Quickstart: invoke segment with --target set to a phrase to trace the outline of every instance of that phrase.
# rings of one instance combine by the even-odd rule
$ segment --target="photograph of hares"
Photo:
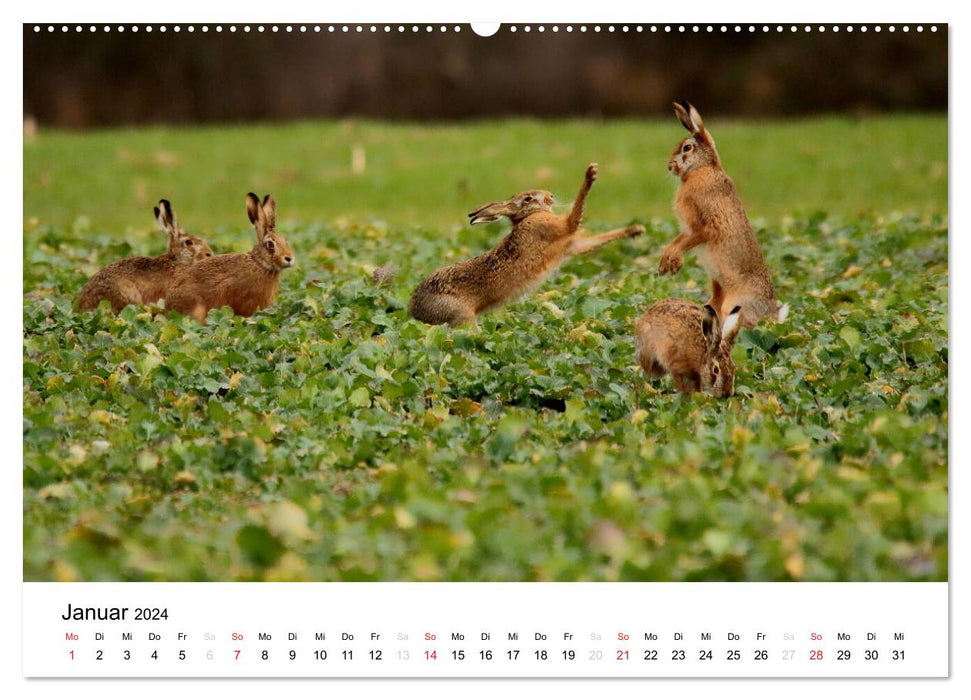
[[[948,577],[948,34],[946,26],[790,26],[506,25],[487,38],[464,26],[183,25],[83,27],[65,32],[24,25],[23,413],[24,579],[30,581],[946,581]]]

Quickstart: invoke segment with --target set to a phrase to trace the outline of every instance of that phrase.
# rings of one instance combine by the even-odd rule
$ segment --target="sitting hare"
[[[212,250],[202,238],[189,235],[180,227],[169,202],[163,198],[153,210],[157,220],[162,229],[168,233],[168,250],[164,254],[156,256],[137,256],[114,262],[98,271],[83,287],[78,297],[78,308],[81,312],[94,310],[102,300],[108,300],[116,314],[127,305],[153,303],[164,297],[176,271],[212,256]]]
[[[636,321],[634,340],[638,362],[649,376],[656,379],[671,373],[678,391],[684,393],[705,389],[717,397],[731,396],[734,392],[735,366],[730,355],[740,328],[741,306],[732,307],[721,326],[712,305],[703,306],[680,298],[671,298],[656,302]]]
[[[538,190],[525,191],[509,199],[484,205],[469,214],[471,224],[496,221],[503,217],[509,218],[513,225],[512,231],[493,249],[474,258],[440,269],[420,282],[411,297],[409,309],[413,317],[430,324],[447,324],[454,326],[475,322],[476,315],[515,299],[541,283],[568,256],[585,253],[617,239],[634,237],[644,232],[644,227],[636,225],[592,236],[578,235],[586,197],[597,176],[597,164],[591,164],[587,169],[583,184],[570,212],[563,216],[552,213],[553,197],[549,192]]]
[[[675,210],[680,223],[681,232],[663,251],[659,266],[659,274],[673,274],[681,268],[685,251],[696,248],[698,261],[712,279],[713,292],[709,302],[721,319],[736,306],[741,306],[741,325],[753,328],[762,317],[783,321],[788,311],[788,306],[780,306],[775,296],[773,283],[753,231],[733,182],[723,169],[713,139],[704,126],[701,116],[693,106],[686,103],[674,105],[676,115],[691,135],[678,144],[668,163],[668,170],[681,179],[675,201]]]
[[[295,258],[286,241],[275,232],[275,200],[268,194],[262,203],[255,194],[249,193],[247,197],[247,213],[257,235],[257,243],[249,253],[226,254],[215,256],[180,272],[165,298],[166,308],[183,313],[203,322],[211,309],[229,305],[237,315],[247,316],[272,304],[278,291],[281,271],[294,264]]]

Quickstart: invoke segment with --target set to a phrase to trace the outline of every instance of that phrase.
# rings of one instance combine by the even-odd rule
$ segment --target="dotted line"
[[[450,31],[458,33],[464,30],[459,26],[429,25],[251,25],[104,25],[34,25],[33,29],[36,34],[46,30],[49,34],[58,31],[65,33],[72,31],[80,33],[86,29],[92,33],[100,31],[107,33],[113,32],[122,33],[128,32],[135,33],[141,32],[148,33],[155,31],[162,33],[170,31],[176,33],[186,32],[191,33],[199,32],[204,33],[214,32],[245,33],[352,33],[405,32],[418,33],[422,31],[429,33],[437,31],[443,33]]]
[[[938,25],[820,25],[562,25],[508,25],[500,28],[512,33],[521,32],[584,33],[588,32],[627,33],[771,33],[809,33],[898,32],[907,33],[914,31],[921,33],[926,29],[933,33],[938,31]],[[249,33],[393,33],[430,33],[463,32],[462,26],[454,25],[229,25],[34,25],[33,29],[35,33],[47,32],[80,33],[87,29],[91,34],[98,31],[124,33],[182,32]]]
[[[858,31],[864,33],[871,31],[878,33],[885,31],[892,33],[899,31],[907,33],[913,30],[920,33],[925,31],[925,25],[632,25],[565,25],[562,30],[568,33],[577,32],[584,33],[590,31],[597,33],[605,31],[609,33],[642,33],[646,32],[655,33],[725,33],[732,32],[765,33],[776,32],[833,33]],[[525,25],[520,28],[526,33],[533,31],[543,33],[548,29],[543,25],[537,26]],[[515,24],[504,28],[513,33],[520,29]],[[562,31],[560,26],[554,25],[547,28],[555,33]],[[937,32],[939,27],[930,24],[929,31]]]

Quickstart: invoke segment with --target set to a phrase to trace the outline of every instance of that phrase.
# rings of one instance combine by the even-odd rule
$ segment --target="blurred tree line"
[[[450,24],[447,31],[390,31],[337,31],[277,32],[209,31],[153,32],[81,31],[34,32],[34,25],[24,25],[24,116],[46,126],[81,128],[119,124],[221,122],[357,116],[378,118],[449,119],[509,116],[629,116],[666,115],[673,99],[689,98],[706,113],[768,116],[831,112],[947,110],[948,98],[948,40],[946,28],[888,32],[806,31],[734,32],[664,32],[578,31],[510,31],[505,25],[494,37],[477,37],[466,24],[458,34]]]

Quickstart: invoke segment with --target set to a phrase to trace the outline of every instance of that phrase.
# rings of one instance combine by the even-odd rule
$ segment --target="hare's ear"
[[[680,104],[674,103],[675,112],[683,126],[694,136],[704,136],[706,132],[700,113],[687,101],[682,101]]]
[[[690,106],[686,101],[681,104],[675,102],[673,105],[676,116],[682,124],[689,132],[694,133],[694,129],[691,120],[688,109]]]
[[[685,103],[688,109],[689,118],[693,129],[693,133],[698,134],[703,133],[705,129],[701,115],[694,106],[690,105],[690,103]]]
[[[741,330],[740,319],[741,306],[735,306],[726,318],[721,329],[721,342],[723,346],[730,347],[734,344],[737,334]]]
[[[262,205],[267,221],[268,228],[271,230],[275,230],[275,200],[271,195],[267,194],[264,198]]]
[[[249,218],[255,229],[260,240],[265,236],[268,230],[268,224],[266,214],[258,196],[251,192],[247,194],[247,210]]]
[[[158,204],[154,209],[155,216],[161,228],[168,233],[170,242],[176,242],[179,237],[177,221],[171,206],[168,200],[161,199]]]
[[[720,341],[721,333],[718,323],[717,315],[712,305],[706,304],[703,309],[702,316],[702,331],[709,348],[713,349],[717,347]]]

